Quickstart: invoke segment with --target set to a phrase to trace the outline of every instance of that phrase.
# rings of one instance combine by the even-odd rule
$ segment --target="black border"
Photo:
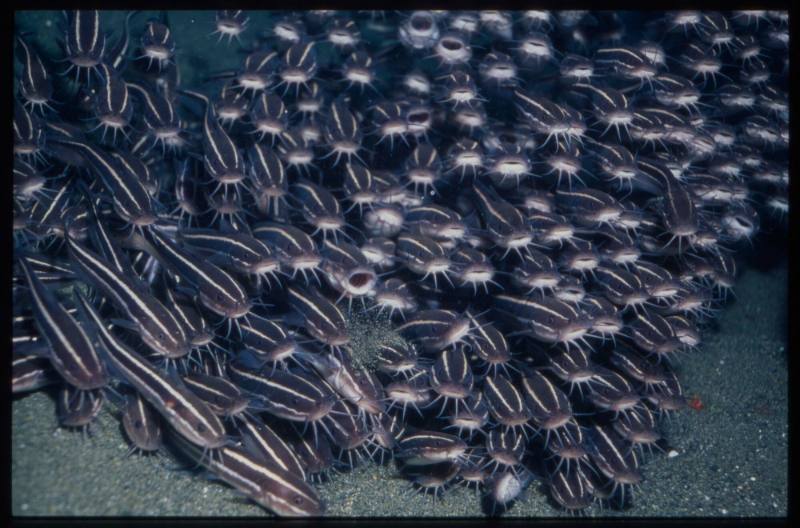
[[[793,354],[800,330],[800,295],[797,291],[800,269],[798,229],[800,224],[791,213],[800,206],[800,193],[796,192],[799,162],[797,133],[800,127],[791,126],[789,147],[790,157],[789,163],[790,177],[795,183],[789,185],[790,207],[788,235],[789,250],[788,299],[788,336],[787,359],[790,376],[789,389],[789,464],[787,518],[575,518],[571,519],[537,518],[326,518],[302,520],[270,518],[158,517],[98,517],[94,518],[68,517],[11,517],[11,383],[5,382],[6,396],[1,417],[3,432],[0,439],[7,477],[2,481],[4,494],[2,517],[5,526],[24,526],[50,528],[65,526],[97,527],[102,526],[198,526],[202,527],[279,525],[290,526],[324,525],[329,526],[442,526],[446,525],[475,526],[499,525],[524,526],[535,523],[537,527],[582,525],[603,526],[679,526],[683,528],[746,526],[785,526],[797,518],[796,496],[798,471],[794,471],[798,459],[793,453],[798,412],[795,400],[797,392],[791,382],[800,364]],[[347,0],[310,0],[299,4],[304,9],[367,9],[381,7],[401,10],[420,9],[522,9],[669,10],[684,8],[729,10],[758,8],[788,10],[790,14],[790,64],[797,64],[800,35],[798,31],[797,4],[783,0],[727,1],[648,0],[645,4],[628,0],[606,0],[602,2],[587,0],[537,0],[523,3],[510,0],[495,0],[491,2],[461,1],[407,0],[389,6],[386,2]],[[71,8],[126,9],[151,7],[187,10],[226,8],[232,7],[257,10],[285,8],[287,4],[266,0],[239,0],[235,2],[215,2],[172,0],[166,5],[150,1],[107,1],[55,2],[51,0],[30,0],[6,5],[3,21],[7,46],[14,36],[15,11]],[[13,243],[10,227],[13,219],[13,208],[6,209],[0,234],[8,256],[0,262],[5,284],[10,284]],[[10,82],[5,82],[7,117],[4,132],[7,136],[6,179],[9,197],[11,193],[10,167],[14,164],[9,123],[13,114],[13,104]],[[800,85],[789,72],[790,115],[797,115]],[[2,58],[5,72],[13,71],[11,45]],[[1,307],[10,322],[12,298],[10,288]],[[10,380],[10,361],[0,361],[1,379]],[[11,355],[10,339],[5,338],[8,347],[6,358]]]

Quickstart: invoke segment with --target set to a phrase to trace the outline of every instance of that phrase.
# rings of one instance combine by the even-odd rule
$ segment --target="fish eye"
[[[294,504],[299,506],[299,505],[303,504],[304,500],[301,496],[295,496],[293,499]]]
[[[136,420],[134,423],[134,427],[137,429],[141,429],[143,426],[143,422],[142,424],[141,420]]]
[[[292,403],[296,405],[300,404],[299,403],[299,398],[295,397],[292,398]]]
[[[206,431],[206,427],[202,423],[198,423],[195,428],[196,428],[197,432],[198,432],[202,433]]]

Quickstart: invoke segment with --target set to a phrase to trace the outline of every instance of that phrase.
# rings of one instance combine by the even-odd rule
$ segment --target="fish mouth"
[[[632,294],[624,298],[624,304],[628,306],[640,305],[645,303],[648,299],[648,295],[640,293],[638,294]]]
[[[276,362],[281,361],[293,355],[297,350],[297,346],[293,343],[287,343],[275,347],[270,355],[270,360]]]
[[[522,48],[526,54],[530,55],[539,56],[549,56],[549,49],[547,45],[543,43],[537,42],[529,42],[524,43]]]
[[[210,298],[206,295],[201,295],[201,300],[205,306],[219,315],[231,319],[237,319],[249,313],[251,307],[251,303],[237,304],[233,305],[219,304],[212,298]]]
[[[378,208],[369,212],[368,216],[372,217],[376,223],[384,224],[390,226],[402,226],[404,219],[403,214],[399,211],[393,208]]]
[[[318,408],[313,412],[308,415],[307,420],[309,422],[314,422],[318,421],[322,419],[329,414],[332,409],[334,404],[334,400],[330,400],[321,402]]]
[[[446,397],[458,399],[465,399],[471,392],[471,387],[465,387],[456,383],[444,383],[434,388],[436,392]]]
[[[380,414],[384,409],[383,405],[379,401],[372,398],[362,397],[356,404],[358,408],[364,411],[369,414],[374,415]]]
[[[602,211],[596,216],[596,221],[601,223],[610,222],[618,219],[621,214],[619,210],[611,209],[612,210]]]
[[[240,86],[246,90],[262,90],[266,88],[267,84],[262,77],[255,75],[245,75],[247,76],[242,76],[238,79]]]
[[[677,287],[669,285],[671,286],[664,286],[660,288],[653,290],[651,294],[653,297],[660,298],[671,298],[677,295],[679,291]]]
[[[347,73],[346,78],[351,81],[361,84],[370,84],[372,81],[372,76],[369,72],[365,70],[355,69],[350,69]]]
[[[409,114],[407,118],[409,122],[413,124],[418,126],[423,125],[430,120],[430,112],[424,110],[420,110]]]
[[[715,73],[719,71],[721,66],[717,61],[699,61],[695,66],[696,71],[700,73]]]
[[[632,251],[627,252],[622,252],[614,255],[612,259],[615,263],[620,264],[627,264],[635,262],[639,259],[640,255],[638,252]]]
[[[346,32],[333,32],[330,36],[330,42],[335,45],[344,46],[352,45],[354,42],[353,36]]]
[[[509,427],[514,427],[523,426],[529,422],[529,416],[524,414],[515,415],[511,417],[505,418],[501,421],[502,425]]]
[[[340,154],[347,154],[354,155],[361,149],[360,145],[354,142],[348,141],[340,141],[332,144],[332,150]]]
[[[569,342],[577,340],[581,338],[588,331],[587,325],[581,324],[582,325],[572,328],[563,330],[560,334],[560,340],[563,342]]]
[[[222,174],[216,178],[218,182],[229,184],[233,184],[238,183],[244,180],[244,173],[237,171],[229,171]]]
[[[504,65],[498,65],[494,67],[489,69],[487,72],[488,75],[496,79],[500,79],[504,80],[511,79],[515,77],[515,69],[508,65],[502,64]]]
[[[670,230],[672,234],[677,237],[688,237],[694,235],[698,232],[697,226],[690,224],[680,225],[674,227]]]
[[[374,285],[377,279],[375,273],[370,270],[362,270],[358,269],[350,274],[347,279],[347,289],[349,293],[356,295],[363,295],[370,291]]]
[[[462,274],[462,280],[466,282],[475,283],[483,283],[487,282],[491,280],[493,276],[493,272],[489,270],[477,270],[473,271],[469,271]]]
[[[460,226],[446,226],[441,229],[439,233],[441,237],[453,240],[457,240],[462,238],[465,234],[465,229]]]
[[[620,484],[625,485],[634,485],[639,484],[642,480],[642,476],[638,472],[632,471],[626,471],[614,475],[614,481]]]
[[[556,297],[569,302],[577,302],[581,300],[585,297],[586,293],[584,290],[580,289],[569,290],[565,289],[558,292],[556,292]]]
[[[524,161],[515,159],[505,159],[497,163],[497,171],[507,176],[512,176],[524,174],[528,171],[528,165]]]
[[[220,32],[228,34],[237,34],[241,32],[242,26],[234,21],[219,21],[217,24],[217,28]]]
[[[323,217],[318,219],[315,226],[324,231],[335,231],[339,230],[343,228],[343,223],[341,219],[334,217]]]
[[[448,52],[457,52],[463,50],[463,43],[458,40],[452,39],[442,39],[441,43],[441,47]]]
[[[469,127],[476,127],[481,126],[484,122],[483,118],[480,113],[469,110],[466,110],[459,114],[459,118],[461,122],[465,125]]]
[[[160,127],[153,130],[154,134],[157,139],[166,141],[174,138],[179,137],[180,129],[176,127]]]
[[[465,153],[458,156],[457,161],[458,164],[464,166],[477,166],[482,164],[482,159],[480,155],[473,153]]]
[[[638,431],[632,435],[631,439],[637,443],[644,444],[651,444],[657,442],[661,437],[657,432],[653,431]]]
[[[407,126],[405,122],[397,121],[391,121],[384,124],[381,128],[381,132],[384,136],[399,135],[404,134],[407,130]]]
[[[284,197],[288,194],[286,190],[280,187],[264,186],[259,189],[259,194],[271,198],[280,198]]]
[[[537,275],[533,276],[528,280],[526,281],[527,285],[534,289],[551,289],[556,288],[560,281],[560,277],[556,275],[550,274],[544,275]]]
[[[386,260],[386,255],[383,251],[375,250],[367,246],[368,247],[362,247],[361,250],[366,259],[371,263],[378,264]]]
[[[512,249],[516,249],[521,247],[525,247],[532,243],[532,237],[530,234],[520,233],[521,234],[516,234],[509,237],[506,240],[505,247]]]
[[[574,235],[574,231],[572,228],[564,226],[565,227],[556,227],[550,230],[550,234],[549,237],[554,240],[562,240],[570,238]]]
[[[576,67],[568,72],[570,76],[575,77],[591,77],[593,74],[593,68],[589,67]]]
[[[450,270],[450,263],[448,260],[434,259],[425,267],[425,271],[430,274],[434,274],[445,273]]]
[[[108,114],[99,117],[100,122],[107,127],[121,129],[128,125],[128,120],[121,115],[117,114]]]
[[[370,190],[363,190],[354,193],[349,196],[349,200],[353,203],[358,204],[371,204],[376,203],[379,197],[378,193],[374,192]]]
[[[298,257],[292,260],[291,265],[294,269],[299,270],[306,270],[318,268],[320,264],[321,259],[317,257],[306,256],[308,257]]]
[[[469,320],[455,321],[444,337],[443,341],[445,346],[453,345],[459,342],[469,335],[471,326]]]
[[[226,310],[228,311],[224,314],[228,317],[232,319],[237,319],[246,315],[250,312],[251,306],[250,302],[245,304],[237,305],[236,307]]]
[[[38,144],[30,143],[19,143],[15,144],[13,150],[15,154],[21,154],[23,155],[32,154],[39,150]]]
[[[77,55],[79,56],[74,56],[69,59],[74,65],[80,68],[91,68],[95,67],[100,64],[100,60],[95,57],[87,55]]]
[[[275,33],[280,39],[285,40],[292,42],[296,42],[299,41],[299,36],[295,30],[290,26],[283,25],[279,24],[274,29]]]
[[[430,17],[422,14],[418,14],[413,17],[411,21],[411,25],[413,29],[419,32],[425,32],[431,29],[433,23]]]
[[[150,348],[169,359],[177,359],[186,356],[190,350],[188,343],[182,342],[177,343],[173,346],[170,346],[148,335],[147,332],[140,332],[141,338]]]
[[[259,275],[264,274],[274,273],[280,271],[280,263],[276,260],[272,260],[268,261],[262,261],[252,268],[252,272]]]
[[[683,344],[676,338],[674,339],[668,339],[663,343],[655,347],[654,348],[654,352],[660,356],[667,355],[672,353],[676,351]]]
[[[619,412],[623,412],[630,409],[634,408],[638,404],[640,400],[638,395],[628,395],[622,397],[616,401],[614,401],[610,407],[612,411]]]
[[[611,334],[615,334],[621,331],[622,327],[619,323],[612,320],[607,320],[605,321],[594,321],[593,329],[602,334],[608,335]]]
[[[390,309],[403,310],[414,308],[414,305],[410,303],[404,298],[402,296],[389,293],[383,293],[376,296],[376,302],[383,306],[389,307]]]
[[[431,184],[435,181],[435,176],[432,172],[425,170],[416,169],[409,172],[408,177],[412,183]]]
[[[206,332],[199,332],[191,337],[190,343],[194,347],[201,347],[207,345],[213,341],[214,335],[210,333]]]
[[[287,158],[289,165],[305,165],[310,163],[313,159],[313,154],[306,150],[299,150],[291,153]]]
[[[151,45],[144,50],[145,57],[151,59],[157,60],[161,62],[169,60],[171,57],[171,53],[169,49],[165,47],[161,46],[153,46]]]
[[[573,267],[577,270],[588,270],[593,269],[597,267],[599,263],[598,259],[591,257],[581,257],[573,260]]]
[[[227,108],[218,110],[218,115],[221,120],[226,121],[234,121],[239,119],[243,117],[245,113],[238,108],[232,107]]]
[[[458,102],[463,102],[470,101],[475,98],[476,94],[472,90],[466,89],[458,89],[451,92],[451,98]]]
[[[300,101],[297,103],[298,109],[302,112],[313,113],[319,111],[319,105],[314,101]]]
[[[309,81],[308,75],[304,71],[300,70],[289,70],[282,73],[281,72],[281,76],[284,81],[289,84],[303,84]]]

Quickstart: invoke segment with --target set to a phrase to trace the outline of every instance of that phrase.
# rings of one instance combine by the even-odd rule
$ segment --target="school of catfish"
[[[53,387],[61,426],[86,430],[105,406],[119,416],[132,448],[141,455],[172,448],[278,516],[322,516],[326,509],[314,484],[358,464],[393,464],[414,490],[440,497],[455,485],[474,488],[490,514],[505,511],[537,481],[544,483],[555,506],[576,513],[597,502],[614,509],[631,505],[647,459],[663,451],[662,419],[686,407],[675,357],[700,346],[702,332],[736,285],[736,252],[751,247],[760,229],[784,230],[788,213],[788,12],[779,11],[590,12],[586,11],[274,11],[265,25],[254,24],[246,11],[223,10],[200,17],[220,53],[239,54],[237,70],[204,72],[192,86],[180,82],[190,50],[182,49],[166,12],[149,19],[131,11],[118,26],[104,25],[102,11],[71,11],[50,28],[62,54],[50,57],[25,31],[15,34],[13,210],[13,393]],[[389,321],[396,332],[392,340],[352,347],[349,319],[364,312]]]

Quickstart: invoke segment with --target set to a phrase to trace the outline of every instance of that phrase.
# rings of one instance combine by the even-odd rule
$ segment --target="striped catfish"
[[[119,272],[105,259],[91,251],[81,244],[67,237],[68,248],[74,267],[88,283],[110,298],[116,307],[126,315],[144,342],[157,353],[168,358],[180,358],[189,352],[189,345],[185,330],[173,313],[164,306],[147,288],[143,283],[132,277]]]
[[[163,374],[142,356],[126,345],[111,332],[95,309],[83,295],[78,294],[78,301],[84,318],[92,323],[102,344],[106,359],[120,375],[140,393],[166,420],[171,425],[191,442],[204,448],[220,448],[228,442],[223,424],[219,419],[200,398],[196,396],[176,378],[169,378]]]
[[[30,297],[38,330],[49,345],[48,357],[53,367],[69,384],[81,390],[91,390],[106,386],[109,380],[107,372],[89,337],[72,315],[68,313],[58,301],[54,293],[47,289],[36,276],[26,258],[19,259],[20,266],[30,288]]]

